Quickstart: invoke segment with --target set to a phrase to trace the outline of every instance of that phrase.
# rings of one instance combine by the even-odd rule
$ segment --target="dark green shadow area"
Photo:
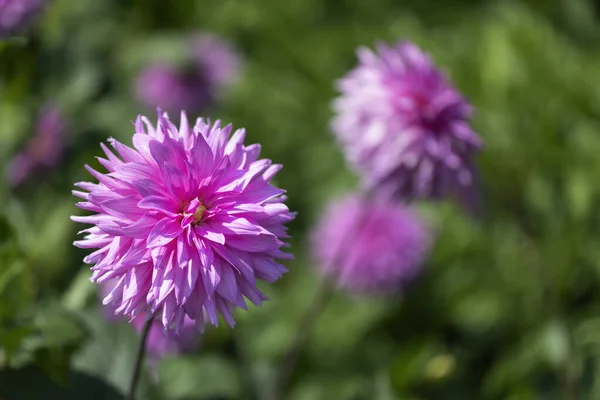
[[[0,398],[8,400],[18,399],[19,400],[55,400],[121,400],[125,397],[115,389],[96,377],[81,372],[73,371],[69,372],[68,381],[65,385],[61,385],[51,380],[41,371],[33,366],[19,369],[0,371]]]

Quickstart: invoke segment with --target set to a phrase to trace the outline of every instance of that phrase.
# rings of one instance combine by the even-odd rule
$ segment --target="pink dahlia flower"
[[[7,179],[11,185],[18,185],[35,173],[45,169],[50,169],[56,166],[61,159],[65,145],[64,136],[66,128],[66,123],[61,110],[53,106],[45,106],[41,111],[36,124],[35,134],[27,143],[24,149],[15,156],[9,163],[6,169]]]
[[[102,144],[106,157],[98,159],[109,173],[103,174],[85,166],[100,183],[79,182],[75,185],[86,191],[74,191],[75,195],[85,200],[77,205],[96,214],[89,216],[74,216],[73,221],[92,224],[84,240],[74,242],[77,247],[98,249],[83,260],[93,265],[92,281],[100,283],[116,278],[115,288],[102,301],[115,307],[115,314],[127,316],[131,319],[148,312],[158,317],[165,327],[179,329],[183,327],[186,316],[193,319],[201,330],[206,322],[217,326],[219,313],[231,327],[234,323],[232,312],[235,307],[246,308],[245,298],[258,305],[267,298],[257,289],[257,279],[274,282],[287,270],[275,259],[291,259],[291,255],[282,251],[287,237],[285,224],[295,217],[284,204],[284,190],[273,187],[269,182],[281,167],[266,159],[259,159],[260,145],[244,146],[245,130],[237,130],[230,139],[231,125],[221,128],[219,121],[212,125],[199,118],[192,129],[182,111],[179,130],[160,110],[156,128],[143,116],[136,119],[133,149],[111,138],[110,142],[118,156]]]
[[[429,231],[417,216],[404,206],[361,197],[357,195],[350,195],[329,205],[311,236],[311,245],[313,256],[324,274],[333,280],[337,285],[358,293],[376,293],[392,291],[404,285],[416,276],[429,249],[430,241]]]
[[[336,115],[332,123],[332,128],[344,150],[349,161],[360,173],[368,190],[377,187],[380,192],[404,200],[416,198],[436,198],[446,195],[469,197],[474,184],[473,157],[482,144],[478,136],[469,126],[472,108],[432,62],[418,47],[408,42],[400,42],[394,48],[379,43],[376,54],[365,47],[358,50],[359,65],[337,83],[341,96],[334,101],[333,105]]]
[[[32,21],[42,10],[46,4],[46,0],[0,0],[0,38],[16,34],[28,27]]]

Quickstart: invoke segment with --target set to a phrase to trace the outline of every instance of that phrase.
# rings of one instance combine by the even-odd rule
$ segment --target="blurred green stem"
[[[304,344],[309,334],[316,322],[318,316],[328,303],[333,294],[330,282],[327,278],[322,277],[319,284],[314,299],[302,317],[298,328],[290,346],[283,359],[278,377],[275,384],[273,400],[282,400]],[[348,249],[352,249],[352,230],[345,232],[343,238],[339,242],[334,252],[335,256],[331,262],[334,264],[343,263],[348,254]],[[369,213],[362,212],[356,225],[361,226],[368,220]],[[362,196],[365,200],[370,198],[374,195],[370,191],[362,192]]]
[[[563,395],[565,400],[576,400],[579,398],[578,391],[578,379],[574,363],[573,357],[572,342],[572,338],[569,330],[569,346],[567,356],[566,356],[562,366],[562,370],[560,371],[563,389]]]
[[[133,371],[130,385],[128,393],[127,400],[135,400],[135,393],[139,379],[143,363],[146,350],[146,343],[148,336],[154,317],[153,314],[145,323],[141,336],[140,343]]]
[[[254,376],[249,358],[244,350],[242,332],[239,331],[244,328],[238,328],[234,335],[234,348],[235,356],[238,361],[240,376],[241,376],[244,387],[245,398],[249,400],[258,400],[259,398],[254,381]]]
[[[289,381],[296,365],[303,346],[310,332],[314,326],[318,316],[325,307],[332,296],[333,292],[327,279],[322,278],[314,298],[312,302],[302,317],[301,321],[294,337],[283,359],[278,377],[275,383],[275,387],[273,400],[282,400]]]

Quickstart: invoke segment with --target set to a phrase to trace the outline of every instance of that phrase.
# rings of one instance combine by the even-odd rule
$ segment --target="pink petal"
[[[153,248],[161,246],[165,246],[182,233],[182,228],[177,220],[169,217],[165,217],[158,222],[154,227],[150,233],[148,237],[148,242],[147,244],[148,248]]]
[[[219,232],[212,228],[208,224],[204,223],[195,227],[195,231],[197,235],[211,241],[221,244],[225,244],[225,237],[223,233]]]
[[[232,269],[233,268],[223,267],[221,270],[220,282],[218,286],[217,292],[225,299],[235,303],[238,299],[239,295],[239,292],[237,284],[236,277]]]
[[[180,205],[172,199],[166,197],[158,196],[147,196],[142,199],[138,204],[138,208],[146,209],[155,210],[166,214],[171,217],[175,217],[179,214],[180,210]]]
[[[143,239],[148,237],[150,232],[157,222],[157,218],[151,217],[146,214],[132,224],[121,228],[123,234],[133,238],[139,239]]]
[[[111,215],[127,219],[137,218],[141,217],[145,213],[137,205],[139,199],[139,195],[131,195],[118,199],[108,200],[104,201],[100,204],[105,211]]]

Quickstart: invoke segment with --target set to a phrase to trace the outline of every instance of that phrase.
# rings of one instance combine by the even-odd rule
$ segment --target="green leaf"
[[[32,334],[34,330],[32,326],[20,326],[18,327],[0,330],[0,348],[3,352],[5,358],[4,362],[9,365],[11,364],[11,359],[13,355],[21,346],[23,339]]]
[[[344,354],[357,346],[363,336],[384,314],[387,309],[388,304],[378,299],[358,298],[347,298],[345,294],[340,297],[334,297],[319,316],[314,330],[311,334],[308,344],[316,354]]]
[[[347,400],[367,398],[372,394],[370,382],[364,376],[347,376],[335,378],[335,377],[322,376],[316,375],[300,381],[292,389],[289,395],[286,395],[286,399],[295,400],[328,400],[332,399]]]
[[[40,272],[46,279],[50,279],[56,274],[62,272],[66,264],[64,261],[64,255],[69,254],[69,250],[72,248],[70,240],[76,228],[70,221],[69,216],[73,213],[74,209],[73,205],[67,202],[61,202],[57,204],[55,199],[46,199],[39,202],[40,211],[36,217],[34,223],[35,229],[28,245],[28,252],[31,258],[45,267]]]
[[[571,213],[576,220],[581,220],[587,217],[591,209],[594,192],[594,186],[592,180],[589,175],[585,170],[577,170],[575,171],[570,171],[567,181],[566,194],[568,199]]]
[[[4,295],[5,290],[9,289],[9,287],[14,280],[18,279],[19,275],[23,273],[26,268],[26,264],[22,262],[13,262],[3,269],[0,273],[0,296]]]
[[[462,295],[453,306],[451,311],[453,320],[463,328],[476,332],[484,332],[494,327],[501,318],[505,310],[505,303],[499,294],[485,290],[471,292],[468,296]]]
[[[49,347],[71,347],[80,344],[86,336],[86,330],[79,316],[66,310],[58,305],[52,305],[38,311],[34,321],[34,326],[41,335],[43,345]]]
[[[548,372],[553,368],[557,368],[563,364],[569,351],[567,332],[564,325],[559,321],[551,321],[541,328],[532,332],[521,340],[517,345],[505,352],[488,373],[484,383],[484,393],[491,395],[502,393],[507,390],[515,389],[519,387],[521,383],[530,381],[543,372]]]
[[[74,356],[72,368],[76,370],[96,377],[109,383],[123,393],[128,389],[140,341],[139,337],[132,326],[124,322],[119,323],[108,321],[99,309],[86,309],[84,316],[90,338]],[[151,393],[149,372],[147,368],[143,368],[139,386],[139,397],[144,398]]]
[[[74,278],[66,292],[63,294],[62,303],[67,310],[80,311],[88,304],[89,300],[93,298],[98,286],[90,282],[91,273],[86,266],[81,269]]]
[[[235,398],[241,394],[241,384],[235,364],[230,360],[218,355],[204,355],[203,356],[172,358],[164,360],[159,367],[159,388],[166,398],[173,400],[187,400],[210,397]]]
[[[406,343],[399,349],[396,357],[390,368],[390,378],[396,393],[405,393],[411,386],[421,382],[425,376],[428,365],[432,359],[440,350],[440,346],[435,340],[425,340]]]
[[[556,368],[558,368],[564,364],[570,352],[570,348],[568,327],[563,323],[559,321],[550,322],[545,329],[543,335],[543,350],[546,356],[547,361]]]
[[[34,351],[36,363],[55,381],[65,383],[69,372],[69,367],[72,355],[85,338],[87,333],[81,320],[76,314],[69,312],[60,306],[53,304],[38,311],[34,319],[33,326],[36,330],[36,334],[24,342],[24,351]]]

